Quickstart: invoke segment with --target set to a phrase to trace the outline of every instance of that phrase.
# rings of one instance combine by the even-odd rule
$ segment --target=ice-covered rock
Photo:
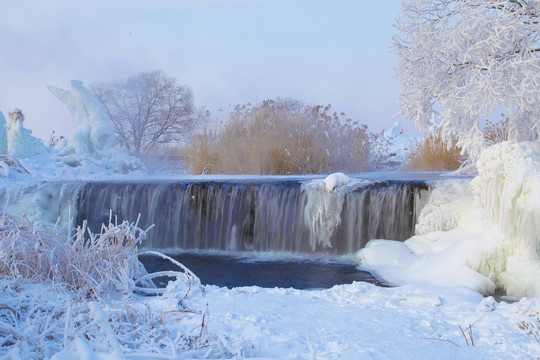
[[[0,155],[0,179],[9,180],[24,180],[31,179],[30,172],[16,159],[12,157],[5,155]]]

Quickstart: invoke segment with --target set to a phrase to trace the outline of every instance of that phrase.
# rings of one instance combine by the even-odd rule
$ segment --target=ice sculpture
[[[115,133],[111,119],[102,104],[95,98],[90,93],[79,80],[71,80],[72,92],[52,86],[48,87],[52,94],[65,104],[73,117],[74,125],[73,129],[64,147],[60,152],[59,155],[98,153],[101,151],[114,147]]]

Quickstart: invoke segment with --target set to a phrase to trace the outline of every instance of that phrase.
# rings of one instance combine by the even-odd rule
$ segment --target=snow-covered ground
[[[159,296],[144,296],[142,285],[146,276],[137,262],[137,245],[145,236],[131,225],[112,226],[102,235],[85,242],[80,232],[71,238],[51,230],[45,231],[23,218],[2,214],[0,232],[0,359],[114,359],[131,358],[176,359],[200,358],[359,359],[540,359],[540,183],[540,144],[535,142],[516,144],[503,143],[485,150],[478,164],[479,175],[472,181],[462,179],[441,182],[435,189],[421,215],[415,236],[404,242],[377,238],[357,254],[361,265],[398,287],[386,288],[364,283],[337,286],[324,290],[268,289],[257,287],[227,289],[214,286],[201,286],[195,276],[179,274]],[[53,150],[41,145],[23,125],[22,112],[11,112],[8,121],[0,114],[0,175],[3,181],[67,180],[146,176],[140,162],[112,148],[110,120],[80,82],[74,81],[72,92],[51,89],[73,112],[75,121],[72,135]],[[315,182],[330,192],[350,184],[350,176],[336,174]],[[506,290],[514,302],[495,301],[490,295],[496,288]]]
[[[269,289],[250,287],[230,289],[208,286],[182,300],[186,291],[178,291],[173,283],[165,295],[157,297],[133,296],[132,300],[110,298],[100,302],[80,301],[57,289],[38,284],[20,282],[16,285],[1,279],[0,286],[3,290],[0,335],[4,344],[0,349],[0,354],[12,359],[25,358],[32,352],[37,357],[57,359],[118,359],[129,358],[162,359],[220,358],[293,359],[537,359],[540,353],[539,298],[528,298],[512,304],[495,302],[466,287],[445,288],[425,286],[406,286],[394,288],[382,288],[366,283],[339,286],[326,290]]]

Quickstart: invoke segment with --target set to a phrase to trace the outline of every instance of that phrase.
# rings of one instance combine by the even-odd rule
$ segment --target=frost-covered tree
[[[508,116],[508,139],[515,141],[536,139],[540,131],[540,0],[403,0],[401,17],[397,23],[397,33],[394,38],[394,50],[399,59],[396,76],[400,83],[400,110],[407,118],[414,121],[419,128],[426,130],[434,113],[441,117],[440,128],[445,139],[459,138],[459,145],[474,158],[485,144],[479,121],[493,112],[503,110]]]
[[[95,84],[92,88],[93,95],[101,101],[108,113],[114,125],[119,146],[134,156],[143,157],[148,154],[159,145],[185,140],[192,130],[197,119],[193,102],[192,90],[185,86],[178,85],[176,79],[160,71],[139,73],[123,81],[118,81]]]

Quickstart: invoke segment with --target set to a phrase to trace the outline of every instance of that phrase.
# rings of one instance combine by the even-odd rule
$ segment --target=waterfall
[[[26,214],[31,220],[63,225],[81,225],[85,219],[91,231],[99,232],[103,223],[107,223],[111,214],[119,220],[136,221],[140,217],[139,226],[144,229],[153,225],[144,244],[146,248],[167,251],[173,250],[212,249],[231,251],[267,251],[301,253],[351,254],[364,247],[367,241],[378,238],[403,240],[413,235],[417,217],[429,194],[428,185],[421,181],[378,181],[337,188],[330,192],[312,184],[311,180],[285,180],[279,179],[192,181],[185,180],[66,182],[7,182],[0,184],[0,204],[9,212]]]
[[[78,203],[77,224],[86,218],[91,231],[99,231],[101,224],[108,221],[110,212],[120,220],[135,221],[141,215],[139,224],[143,229],[153,224],[155,228],[150,231],[144,247],[163,250],[186,249],[214,249],[232,251],[283,251],[288,252],[346,254],[353,253],[363,247],[367,241],[376,238],[403,240],[413,235],[417,216],[427,197],[427,185],[423,182],[388,181],[371,183],[338,192],[335,199],[326,195],[296,180],[262,180],[258,181],[197,181],[121,182],[90,182],[81,187]]]

